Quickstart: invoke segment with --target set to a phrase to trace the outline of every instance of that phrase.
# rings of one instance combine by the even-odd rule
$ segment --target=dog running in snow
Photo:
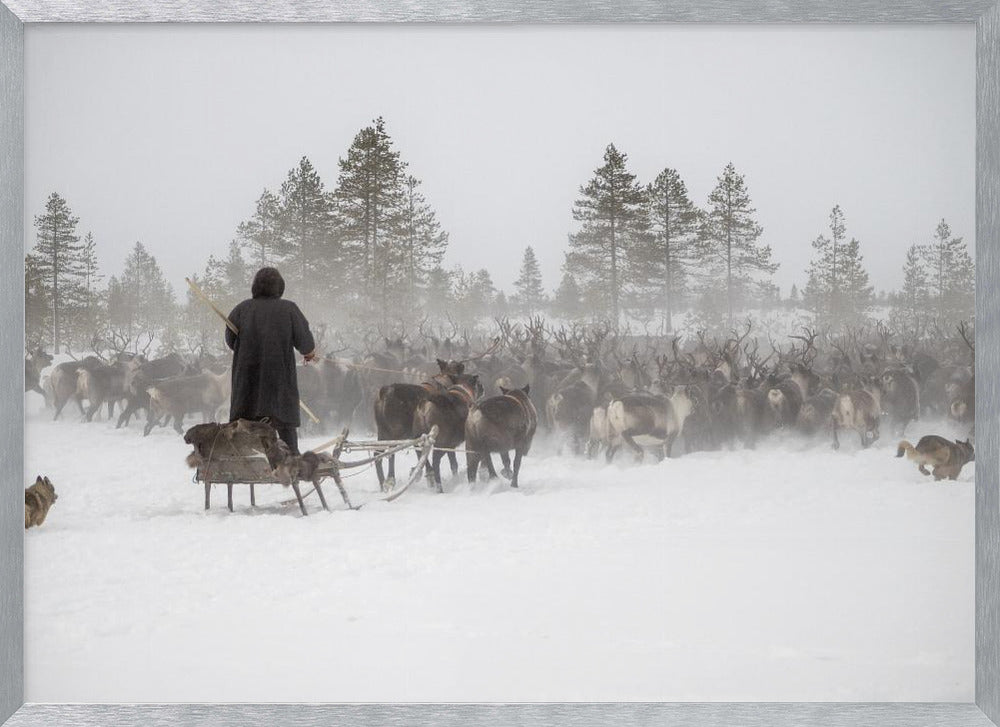
[[[34,484],[25,489],[25,529],[35,526],[40,526],[45,520],[49,510],[57,499],[55,489],[48,477],[38,476]]]
[[[974,461],[974,448],[970,441],[951,441],[936,435],[928,435],[921,438],[915,447],[905,439],[899,443],[896,457],[905,456],[918,463],[918,470],[925,475],[933,474],[935,481],[947,478],[953,480],[957,478],[965,464]],[[928,466],[932,467],[933,473],[927,470]]]

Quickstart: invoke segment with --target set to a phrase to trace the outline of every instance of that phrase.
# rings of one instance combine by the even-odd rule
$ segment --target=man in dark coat
[[[227,326],[226,343],[233,350],[232,385],[230,420],[245,419],[267,419],[294,453],[298,453],[296,428],[300,425],[299,403],[294,348],[304,355],[307,362],[315,359],[315,344],[306,319],[295,303],[282,299],[285,282],[276,268],[264,267],[257,272],[252,283],[252,298],[239,303],[228,316],[240,333],[234,334]]]

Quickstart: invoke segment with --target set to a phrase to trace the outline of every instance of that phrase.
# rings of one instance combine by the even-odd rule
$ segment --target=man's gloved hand
[[[309,363],[315,361],[317,357],[317,352],[314,350],[304,355],[304,362]]]

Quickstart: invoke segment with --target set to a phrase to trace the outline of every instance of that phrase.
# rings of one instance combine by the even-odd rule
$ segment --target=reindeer
[[[586,437],[590,419],[601,389],[602,377],[599,365],[587,364],[580,369],[573,371],[558,384],[555,393],[550,396],[546,406],[547,418],[559,441],[560,453],[564,444],[568,440],[574,453],[579,454]]]
[[[585,449],[586,456],[590,459],[594,458],[602,447],[606,448],[612,446],[613,442],[612,434],[608,424],[608,406],[615,397],[609,391],[605,391],[592,411],[588,429],[588,437]]]
[[[972,375],[965,381],[949,389],[950,397],[950,403],[948,409],[950,417],[960,422],[972,422],[974,432],[975,408],[975,374],[974,370],[975,358],[975,344],[967,325],[964,321],[958,325],[958,331],[965,344],[968,348],[972,365]]]
[[[28,352],[25,359],[25,371],[24,392],[32,391],[41,394],[47,407],[50,404],[48,394],[40,387],[41,372],[52,363],[53,357],[40,347],[37,347],[33,350]]]
[[[738,439],[746,447],[751,449],[755,448],[757,440],[771,431],[775,425],[773,411],[768,402],[766,392],[759,388],[745,384],[728,384],[719,391],[711,402],[715,427],[715,434],[718,444],[727,446],[732,449]]]
[[[840,428],[852,429],[858,432],[862,448],[867,448],[878,439],[881,413],[881,393],[877,385],[869,379],[864,381],[862,388],[851,390],[841,394],[836,401],[832,413],[833,449],[839,449],[840,445],[838,432]]]
[[[115,363],[79,369],[77,380],[77,390],[76,395],[78,400],[86,399],[89,403],[85,413],[85,420],[89,422],[93,420],[94,414],[106,403],[109,421],[113,416],[116,403],[126,398],[126,391],[125,384],[128,362],[120,357]]]
[[[475,483],[480,463],[485,463],[490,479],[495,479],[497,475],[491,459],[491,452],[498,452],[503,463],[505,476],[509,471],[512,488],[517,488],[522,459],[529,452],[538,422],[537,412],[529,396],[530,385],[519,389],[501,389],[501,395],[487,398],[471,410],[466,420],[465,437],[467,456],[467,475],[470,483]],[[514,454],[512,471],[509,454],[512,449]]]
[[[949,414],[952,419],[961,422],[974,422],[975,418],[975,376],[973,375],[961,388],[954,397],[949,407]]]
[[[882,395],[881,402],[883,412],[887,414],[894,434],[898,436],[904,436],[907,425],[912,421],[920,419],[920,402],[919,383],[912,369],[908,368],[890,368],[885,370],[880,378]]]
[[[396,383],[380,387],[374,402],[374,414],[378,440],[392,440],[411,439],[415,437],[415,415],[418,405],[431,394],[442,393],[457,382],[457,377],[464,373],[464,364],[457,362],[447,362],[438,358],[439,373],[420,384]],[[388,479],[384,472],[381,459],[376,460],[376,471],[380,485],[385,489],[387,484],[395,481],[395,455],[389,455]]]
[[[57,420],[60,416],[65,405],[71,399],[75,400],[82,417],[86,415],[81,398],[78,392],[77,383],[80,370],[97,368],[105,364],[96,356],[89,355],[83,359],[61,363],[56,366],[49,377],[48,382],[55,411],[52,419]]]
[[[584,331],[574,328],[569,334],[563,329],[555,334],[563,356],[573,362],[574,366],[555,386],[555,392],[546,400],[546,420],[558,439],[560,454],[567,439],[574,453],[579,454],[587,436],[590,419],[599,396],[603,392],[604,376],[598,358],[593,356],[606,333],[598,333],[588,339]],[[579,350],[584,346],[590,349],[590,355],[580,355]]]
[[[325,357],[312,364],[319,373],[324,385],[324,408],[332,422],[349,426],[364,398],[363,378],[358,369],[334,358]]]
[[[465,425],[469,412],[483,392],[478,375],[459,374],[454,377],[455,382],[442,393],[429,394],[426,399],[418,403],[415,411],[413,432],[415,436],[428,433],[437,425],[438,433],[435,445],[447,449],[458,447],[465,439]],[[456,452],[435,449],[431,460],[426,463],[428,477],[436,485],[438,493],[443,492],[440,469],[441,460],[447,453],[453,476],[457,474],[458,468]]]
[[[684,452],[688,453],[711,450],[716,448],[712,409],[709,398],[705,392],[707,384],[690,383],[685,386],[693,408],[685,421],[683,430]]]
[[[172,418],[174,428],[178,434],[183,434],[183,420],[188,414],[201,413],[204,422],[208,422],[214,417],[216,412],[231,395],[231,374],[227,372],[216,374],[210,371],[204,371],[196,375],[176,377],[157,381],[146,389],[150,399],[150,411],[157,416],[167,414]],[[144,436],[148,436],[156,420],[150,419],[144,429]]]
[[[827,387],[823,387],[813,395],[806,398],[800,408],[796,426],[801,433],[807,436],[813,436],[825,428],[832,427],[832,414],[839,398],[838,393]]]
[[[768,383],[766,394],[768,404],[772,410],[775,421],[778,427],[790,427],[797,421],[803,401],[803,394],[799,385],[791,379],[778,379],[772,376]]]
[[[152,415],[149,404],[149,395],[147,390],[155,381],[182,375],[193,375],[199,373],[199,365],[188,363],[179,353],[174,352],[160,358],[148,360],[141,356],[133,359],[127,363],[124,380],[125,405],[117,421],[116,429],[128,425],[132,416],[142,409],[147,412],[147,422]]]
[[[654,445],[662,448],[663,455],[670,457],[673,441],[683,432],[684,424],[694,407],[690,386],[667,387],[663,395],[635,394],[627,395],[611,402],[608,407],[608,426],[613,442],[608,448],[605,459],[610,463],[621,446],[618,438],[635,451],[640,462],[644,454],[643,444]]]

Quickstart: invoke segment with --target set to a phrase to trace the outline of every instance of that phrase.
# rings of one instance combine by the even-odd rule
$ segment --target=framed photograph
[[[2,242],[0,352],[13,375],[0,382],[5,495],[0,501],[0,724],[542,724],[991,725],[1000,723],[1000,537],[997,285],[1000,278],[1000,11],[997,0],[850,2],[617,4],[613,7],[531,2],[301,6],[196,2],[125,5],[0,1],[0,238]]]

